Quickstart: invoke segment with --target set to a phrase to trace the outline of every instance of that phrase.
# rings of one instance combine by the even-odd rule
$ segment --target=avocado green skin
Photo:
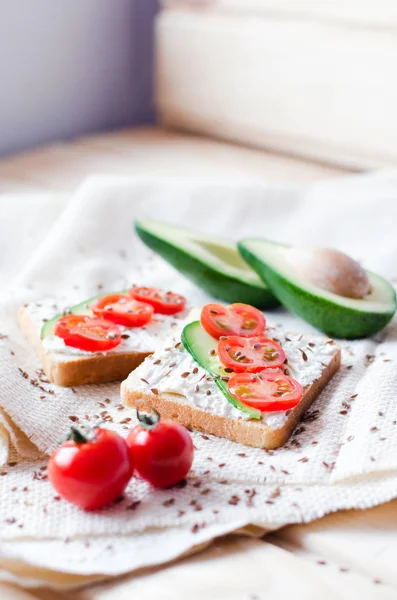
[[[360,311],[350,307],[336,304],[320,295],[316,295],[292,283],[278,272],[268,266],[245,246],[244,241],[240,241],[238,245],[239,251],[246,262],[254,269],[284,306],[318,329],[333,337],[349,339],[355,339],[369,336],[383,329],[391,320],[396,310],[385,313],[368,312]]]
[[[279,305],[278,301],[268,289],[246,283],[205,264],[199,259],[168,242],[157,237],[146,230],[135,222],[135,230],[142,241],[151,249],[157,253],[165,260],[210,295],[230,303],[240,302],[252,305],[259,308],[272,308]]]
[[[69,308],[67,314],[87,315],[91,315],[90,307],[93,302],[99,298],[105,296],[115,293],[127,293],[128,290],[124,290],[120,292],[114,292],[103,294],[98,295],[90,298],[84,301]],[[58,314],[50,320],[45,323],[42,327],[40,335],[40,339],[44,339],[46,337],[53,336],[54,327],[56,323],[64,314]]]
[[[236,398],[229,394],[226,383],[212,370],[206,362],[196,355],[190,342],[191,337],[195,335],[195,329],[202,326],[198,320],[185,326],[181,335],[181,340],[184,347],[191,355],[195,361],[211,375],[214,377],[215,383],[230,404],[239,410],[249,415],[253,419],[261,419],[261,414],[259,410],[250,407],[242,403]],[[214,339],[214,349],[217,349],[217,340]],[[207,349],[207,355],[209,355]]]

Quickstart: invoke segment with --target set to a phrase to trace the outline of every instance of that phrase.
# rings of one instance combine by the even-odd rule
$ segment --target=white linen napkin
[[[119,408],[119,384],[84,386],[71,390],[47,384],[45,394],[30,382],[41,365],[16,326],[15,314],[19,305],[52,296],[69,305],[103,290],[122,289],[133,282],[163,286],[185,294],[192,304],[202,305],[209,297],[141,245],[132,228],[133,219],[147,217],[163,219],[235,239],[258,235],[296,244],[316,244],[336,246],[364,262],[365,266],[392,278],[395,274],[397,202],[397,174],[384,172],[377,175],[354,177],[303,187],[225,182],[93,178],[83,186],[0,302],[0,322],[0,351],[2,424],[13,440],[12,466],[5,467],[0,478],[0,536],[0,557],[10,556],[38,566],[79,574],[117,574],[170,560],[195,545],[252,523],[266,530],[316,518],[339,509],[369,507],[397,497],[396,376],[397,344],[395,323],[371,339],[343,344],[342,368],[316,401],[317,419],[310,419],[293,434],[294,443],[272,452],[248,448],[214,437],[193,433],[196,450],[194,466],[185,486],[158,492],[134,478],[121,502],[99,512],[85,513],[59,499],[46,478],[45,460],[36,453],[50,453],[73,419],[94,421],[104,411],[111,417],[110,426],[124,435],[134,422],[134,413]],[[290,330],[314,331],[310,326],[282,309],[266,313],[269,324],[281,322]],[[347,414],[340,414],[343,401],[350,406]],[[19,370],[29,373],[26,379]]]

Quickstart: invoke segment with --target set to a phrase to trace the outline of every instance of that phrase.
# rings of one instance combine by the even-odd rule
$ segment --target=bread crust
[[[122,403],[127,407],[135,408],[140,400],[147,401],[152,407],[158,411],[163,418],[171,418],[188,427],[249,446],[267,449],[273,449],[284,445],[305,412],[340,367],[341,353],[339,346],[335,345],[335,353],[329,365],[325,367],[320,377],[310,385],[304,388],[304,394],[298,406],[290,412],[283,427],[278,429],[272,429],[265,423],[255,420],[234,419],[212,414],[183,402],[175,401],[175,394],[167,394],[157,395],[150,392],[135,391],[128,388],[126,380],[121,383],[121,395]]]
[[[40,331],[26,308],[22,306],[18,313],[18,319],[19,327],[40,356],[45,374],[51,382],[64,387],[69,387],[92,383],[99,383],[123,380],[152,353],[142,352],[114,353],[105,354],[92,354],[92,356],[78,356],[74,359],[65,361],[59,360],[54,352],[48,352],[43,348],[40,337]]]

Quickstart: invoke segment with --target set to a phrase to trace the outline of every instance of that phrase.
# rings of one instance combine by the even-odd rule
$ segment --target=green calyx
[[[145,402],[141,401],[137,403],[136,412],[138,421],[141,426],[148,430],[154,429],[160,421],[160,413],[150,405]],[[150,412],[140,410],[139,406],[144,405],[149,408]]]
[[[96,430],[98,425],[88,428],[86,433],[82,431],[78,428],[72,424],[68,433],[60,440],[60,444],[61,444],[67,441],[72,441],[78,445],[87,443],[91,442],[95,439],[96,435]]]

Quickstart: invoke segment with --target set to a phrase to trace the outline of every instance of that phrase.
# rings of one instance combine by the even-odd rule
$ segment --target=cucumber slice
[[[261,412],[258,410],[245,405],[233,397],[229,394],[226,382],[220,378],[228,375],[219,360],[217,350],[217,341],[206,332],[199,321],[195,321],[185,326],[182,332],[181,339],[185,348],[192,356],[195,361],[211,375],[214,377],[214,381],[229,403],[239,410],[247,414],[253,419],[261,419]]]
[[[215,382],[218,388],[219,388],[226,398],[234,407],[250,416],[250,418],[260,420],[262,415],[259,410],[248,406],[239,401],[238,399],[233,397],[229,392],[226,382],[219,378],[215,378]]]
[[[201,325],[200,321],[194,321],[184,327],[181,335],[181,339],[184,346],[198,364],[214,377],[220,377],[229,375],[224,370],[223,366],[219,361],[217,349],[218,345],[217,340],[210,336]]]
[[[242,302],[261,308],[270,308],[278,305],[278,301],[268,288],[241,257],[235,244],[212,236],[205,235],[186,229],[151,220],[135,221],[135,229],[138,235],[145,244],[210,295],[231,303],[236,302]]]
[[[64,316],[64,314],[92,315],[91,306],[95,300],[101,297],[109,295],[112,293],[118,293],[122,294],[127,293],[128,290],[124,290],[120,292],[110,292],[105,294],[101,294],[90,298],[80,303],[68,308],[65,312],[57,315],[43,325],[40,336],[41,339],[54,336],[54,328],[56,323],[60,317]]]

